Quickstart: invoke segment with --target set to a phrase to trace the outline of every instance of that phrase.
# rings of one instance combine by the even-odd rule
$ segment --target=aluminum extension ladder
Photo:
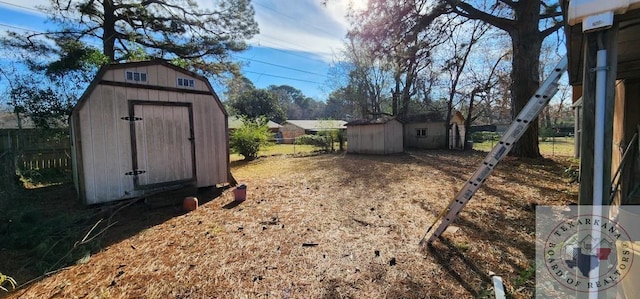
[[[503,136],[471,177],[463,186],[445,210],[443,210],[426,232],[419,244],[423,244],[426,238],[428,243],[431,243],[440,236],[455,219],[492,172],[497,164],[503,159],[513,146],[521,137],[530,125],[538,116],[551,99],[558,91],[558,83],[561,76],[567,69],[568,60],[566,56],[561,59],[547,79],[546,79],[517,116]],[[439,223],[437,227],[430,236],[429,234],[434,226]]]

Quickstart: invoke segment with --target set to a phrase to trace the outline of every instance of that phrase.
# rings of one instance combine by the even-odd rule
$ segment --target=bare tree
[[[417,81],[428,76],[419,76],[423,71],[432,64],[431,53],[432,48],[444,41],[444,31],[447,20],[436,18],[446,13],[445,5],[430,7],[431,2],[427,0],[414,1],[370,0],[368,4],[368,9],[362,12],[353,14],[351,20],[352,27],[348,35],[362,41],[365,50],[384,61],[392,69],[394,85],[392,91],[392,114],[402,118],[408,114],[412,96],[416,95],[420,89],[415,87]],[[423,20],[424,24],[423,30],[417,31],[413,30],[419,17],[425,13],[431,17],[429,21]]]
[[[489,29],[490,27],[484,23],[478,21],[470,22],[464,21],[459,21],[450,28],[449,37],[447,43],[449,47],[444,52],[452,54],[446,61],[443,67],[444,71],[447,75],[448,80],[447,84],[448,92],[447,108],[445,120],[446,132],[445,144],[445,148],[449,148],[450,137],[449,124],[452,117],[452,112],[455,106],[454,101],[458,95],[459,84],[465,72],[467,66],[467,62],[472,52],[473,48]],[[470,103],[473,104],[473,98]]]
[[[437,5],[448,5],[456,14],[471,19],[483,21],[508,33],[511,39],[513,57],[511,73],[512,85],[511,89],[512,105],[512,117],[516,116],[519,111],[525,106],[531,96],[539,86],[540,75],[539,68],[539,62],[542,43],[545,38],[562,27],[561,17],[562,17],[557,1],[530,0],[528,1],[502,0],[486,1],[491,5],[485,6],[476,1],[440,0]],[[538,129],[537,122],[533,122],[531,126],[512,150],[511,154],[524,157],[539,157],[538,138]],[[425,30],[433,19],[431,14],[423,14],[413,30],[420,31]]]

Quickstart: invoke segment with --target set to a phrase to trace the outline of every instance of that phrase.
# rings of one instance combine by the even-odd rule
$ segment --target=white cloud
[[[347,31],[348,24],[345,18],[347,5],[345,0],[337,0],[329,1],[326,6],[322,5],[321,0],[287,1],[266,1],[253,1],[256,12],[256,19],[260,28],[260,33],[250,41],[258,46],[311,53],[328,62],[332,60],[337,52],[343,48],[343,39]]]
[[[348,23],[345,17],[349,3],[360,3],[364,0],[329,0],[324,6],[321,0],[297,0],[293,1],[271,0],[252,0],[256,13],[255,17],[261,32],[248,42],[256,46],[304,52],[312,54],[327,62],[332,61],[337,53],[343,48],[343,40],[348,28]],[[49,5],[49,0],[34,0],[27,2],[20,0],[3,0],[0,6],[33,14],[40,14],[32,9]],[[197,0],[202,8],[212,9],[213,0]]]

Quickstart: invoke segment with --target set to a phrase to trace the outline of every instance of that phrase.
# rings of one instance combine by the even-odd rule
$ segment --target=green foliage
[[[261,148],[270,145],[269,141],[272,137],[267,125],[267,121],[263,118],[259,118],[255,120],[247,118],[243,118],[243,126],[233,131],[230,136],[230,146],[233,152],[243,155],[246,160],[252,160],[257,158],[258,153]]]
[[[500,134],[495,132],[482,131],[480,132],[475,132],[471,134],[472,141],[475,143],[481,143],[485,141],[492,141],[490,140],[496,141],[500,139],[501,135]]]
[[[45,36],[56,40],[60,38],[78,40],[98,37],[103,39],[103,47],[101,51],[111,61],[129,61],[149,57],[178,58],[188,60],[188,66],[209,75],[219,75],[225,72],[238,70],[227,53],[244,50],[248,47],[245,41],[259,32],[257,24],[254,19],[254,10],[250,0],[229,0],[215,1],[209,9],[200,8],[197,2],[192,0],[180,0],[133,2],[124,0],[104,1],[80,0],[62,2],[52,1],[50,6],[46,9],[50,19],[62,29],[57,32],[50,32]],[[27,40],[22,45],[28,46]]]
[[[276,85],[270,85],[266,89],[275,95],[281,108],[286,114],[286,119],[316,119],[325,117],[326,104],[321,101],[317,101],[312,98],[305,96],[302,91],[293,87],[286,85],[274,86]]]
[[[555,136],[555,129],[551,127],[545,126],[541,126],[539,130],[539,136],[541,140],[541,141],[545,141],[549,138]]]
[[[36,126],[40,128],[49,128],[57,126],[65,122],[66,117],[68,116],[73,106],[73,100],[60,94],[49,86],[42,89],[38,86],[25,84],[21,82],[11,88],[9,94],[10,104],[13,108],[13,112],[22,116],[29,116]]]
[[[280,123],[286,119],[285,115],[279,104],[277,99],[274,94],[266,90],[258,89],[251,89],[244,92],[236,98],[230,101],[230,106],[237,114],[245,117],[248,119],[256,119],[260,117],[264,117],[275,122]]]
[[[7,104],[17,116],[24,118],[30,117],[38,128],[58,127],[65,124],[72,108],[100,66],[108,62],[106,56],[96,49],[76,40],[62,39],[56,40],[55,48],[44,47],[29,51],[28,46],[20,44],[19,41],[4,38],[0,43],[5,46],[6,55],[12,56],[13,61],[9,66],[0,70],[0,75],[7,79],[8,91]]]
[[[514,288],[518,288],[526,284],[535,274],[536,270],[536,266],[535,262],[532,262],[529,267],[520,271],[519,276],[515,279],[514,284]]]
[[[63,168],[50,168],[46,169],[33,169],[20,172],[20,179],[25,183],[32,185],[47,185],[63,183],[72,182],[71,170]]]
[[[305,145],[310,145],[320,147],[325,147],[329,145],[325,136],[306,134],[308,135],[303,135],[296,138],[295,141],[296,144]]]
[[[56,41],[59,48],[58,52],[59,56],[58,60],[49,63],[42,66],[47,76],[54,77],[64,77],[70,73],[77,72],[87,72],[87,73],[84,79],[91,79],[89,78],[97,69],[97,68],[109,62],[108,58],[95,48],[94,48],[76,40],[61,39],[61,40]]]
[[[6,292],[10,291],[3,285],[9,284],[13,290],[14,288],[15,290],[17,283],[12,277],[0,273],[0,289]]]
[[[0,234],[3,234],[3,240],[2,247],[11,250],[24,252],[33,258],[31,265],[37,272],[44,273],[56,268],[74,263],[88,252],[96,252],[100,247],[99,241],[95,240],[78,245],[75,243],[82,238],[86,229],[83,225],[82,215],[62,213],[54,215],[49,215],[32,205],[25,203],[22,196],[16,196],[3,215],[0,215]]]

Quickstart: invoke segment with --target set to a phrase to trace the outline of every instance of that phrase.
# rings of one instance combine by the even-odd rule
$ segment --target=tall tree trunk
[[[113,0],[103,0],[104,13],[103,32],[103,53],[108,57],[111,62],[115,61],[115,37],[116,33],[115,28],[115,11],[113,3]]]
[[[538,26],[540,18],[539,11],[539,1],[529,1],[538,3],[531,7],[522,5],[516,12],[519,24],[509,32],[512,40],[512,48],[513,52],[511,77],[512,81],[511,91],[512,95],[512,103],[511,112],[513,120],[527,103],[529,99],[539,87],[540,79],[539,68],[540,64],[539,60],[542,43],[544,37],[539,30]],[[536,117],[531,123],[529,128],[514,146],[510,153],[512,156],[536,158],[540,156],[538,141],[538,121]]]
[[[395,88],[392,92],[392,115],[394,116],[398,116],[398,101],[401,93],[400,92],[400,77],[398,73],[396,73],[395,80]]]
[[[476,1],[444,0],[457,10],[456,13],[471,19],[482,20],[500,29],[508,32],[512,40],[512,47],[513,51],[511,80],[512,117],[517,115],[526,104],[539,85],[539,57],[543,38],[563,27],[561,21],[541,31],[540,25],[542,0],[516,1],[497,1],[502,2],[512,9],[513,18],[504,19],[478,9],[474,6]],[[528,157],[539,157],[538,138],[538,123],[535,119],[529,128],[515,145],[510,154],[515,156]],[[560,16],[560,12],[553,12],[543,16],[547,19]]]
[[[445,125],[445,137],[444,148],[449,150],[450,146],[450,131],[449,129],[452,116],[453,104],[453,97],[450,93],[450,97],[447,104],[447,108],[444,127]]]
[[[471,94],[467,115],[464,121],[465,133],[465,135],[470,133],[471,124],[473,120],[472,118],[475,101],[476,93],[478,93],[474,90]],[[467,151],[472,149],[472,144],[467,142],[467,140],[463,140],[463,148],[466,152]],[[471,139],[469,138],[464,138],[467,139]]]

